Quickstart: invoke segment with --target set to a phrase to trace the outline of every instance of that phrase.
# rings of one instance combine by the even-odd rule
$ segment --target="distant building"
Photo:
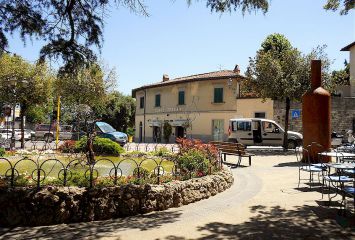
[[[240,89],[245,77],[241,75],[237,64],[234,70],[223,70],[172,79],[167,75],[163,75],[162,81],[157,83],[143,86],[132,90],[132,95],[137,101],[137,105],[135,121],[136,131],[135,142],[164,142],[163,135],[163,128],[164,122],[169,122],[173,129],[170,142],[174,142],[176,137],[183,137],[196,138],[205,141],[215,140],[218,141],[227,140],[229,119],[240,117],[246,117],[273,118],[273,100],[267,100],[264,102],[259,98],[248,98],[241,96]]]
[[[350,86],[343,86],[338,89],[343,93],[344,98],[345,97],[355,97],[355,40],[354,42],[348,45],[341,49],[341,51],[349,51],[350,53]]]

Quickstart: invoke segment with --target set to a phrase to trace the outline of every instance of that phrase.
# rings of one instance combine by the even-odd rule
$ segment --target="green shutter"
[[[155,96],[155,107],[160,107],[160,99],[161,101],[160,96],[162,95],[158,94]]]
[[[223,88],[214,88],[214,103],[223,103]]]
[[[185,91],[179,91],[178,102],[179,105],[184,105],[185,103]]]
[[[144,97],[140,97],[140,107],[141,109],[144,108]]]

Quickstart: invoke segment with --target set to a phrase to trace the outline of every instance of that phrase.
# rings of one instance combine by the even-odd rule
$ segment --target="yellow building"
[[[172,132],[169,142],[175,142],[175,138],[180,137],[186,137],[200,139],[206,142],[213,140],[218,141],[227,140],[228,136],[229,119],[246,117],[256,117],[273,119],[273,100],[267,100],[263,103],[261,98],[245,98],[240,95],[240,86],[246,78],[240,74],[238,64],[234,70],[224,70],[194,75],[172,79],[169,79],[168,75],[164,75],[162,81],[157,83],[140,87],[132,90],[132,95],[137,101],[137,105],[135,121],[136,131],[135,142],[165,142],[163,135],[164,123],[167,122],[172,126]]]

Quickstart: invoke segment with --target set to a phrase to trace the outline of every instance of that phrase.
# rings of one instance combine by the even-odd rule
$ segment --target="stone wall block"
[[[175,181],[159,185],[146,184],[144,185],[134,185],[132,184],[119,186],[95,188],[90,189],[75,187],[57,187],[53,186],[45,187],[39,190],[28,188],[0,188],[0,226],[19,226],[23,225],[32,226],[65,223],[99,220],[135,215],[137,214],[163,210],[173,207],[177,207],[197,201],[208,198],[226,189],[232,185],[233,181],[232,173],[228,170],[224,170],[218,173],[200,178],[183,181]]]

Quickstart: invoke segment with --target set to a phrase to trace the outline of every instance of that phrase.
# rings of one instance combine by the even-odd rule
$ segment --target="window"
[[[251,131],[251,122],[233,122],[237,125],[232,127],[235,129],[235,128],[239,131]]]
[[[155,107],[160,107],[161,105],[161,95],[160,94],[156,94],[155,97]]]
[[[178,105],[185,105],[185,91],[181,90],[180,92],[179,90],[178,97]]]
[[[223,103],[223,88],[219,87],[215,87],[217,88],[214,88],[214,103]]]
[[[279,131],[278,125],[277,127],[274,123],[268,122],[264,122],[262,123],[263,127],[265,133],[278,133]]]
[[[266,113],[264,112],[255,112],[254,116],[256,117],[254,118],[266,118]]]
[[[144,97],[140,97],[140,107],[141,109],[144,108]]]

